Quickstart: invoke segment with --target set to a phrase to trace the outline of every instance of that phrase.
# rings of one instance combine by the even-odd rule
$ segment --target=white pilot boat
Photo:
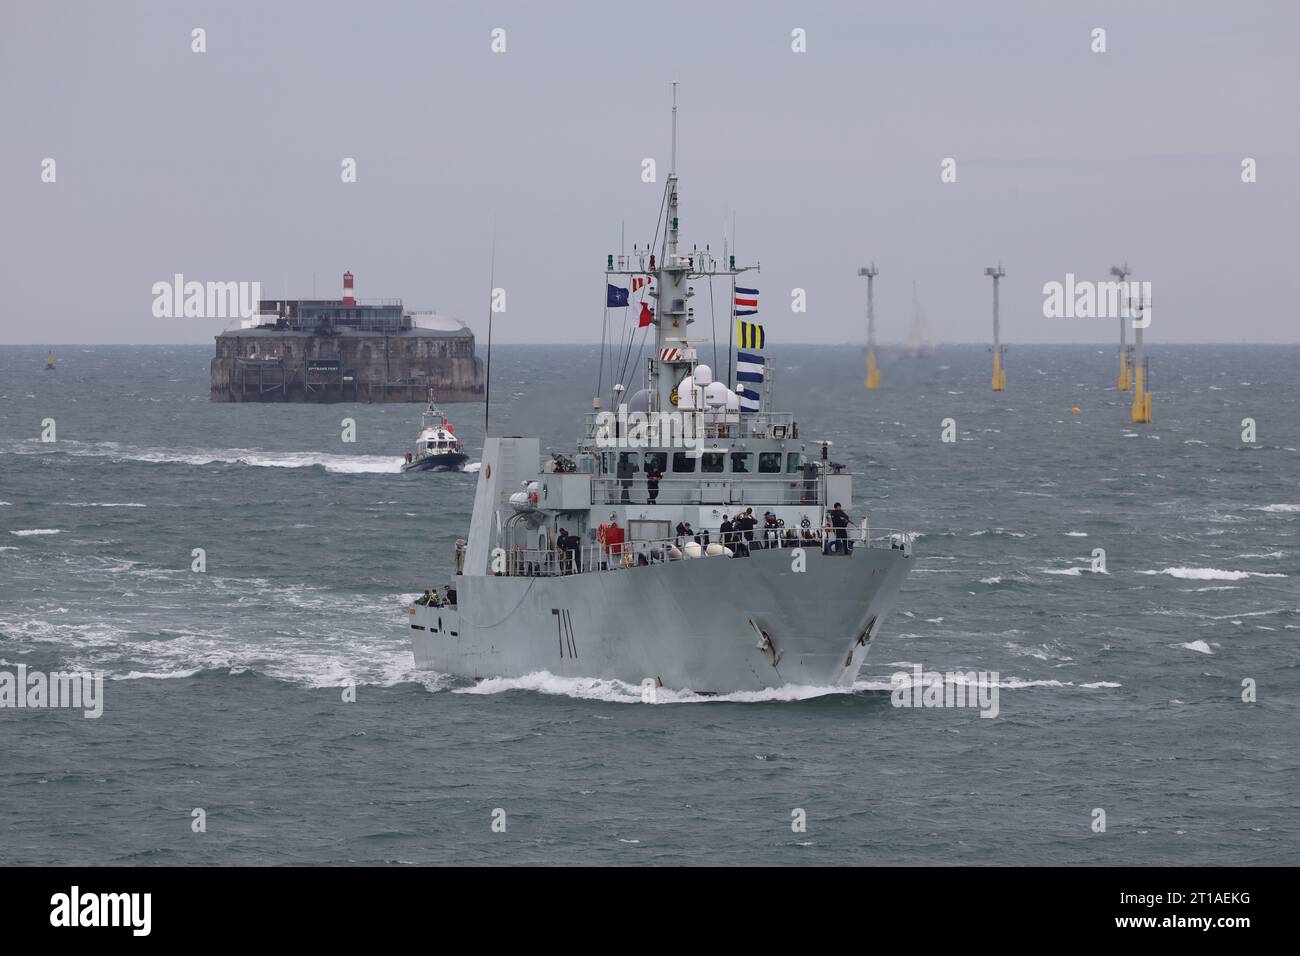
[[[402,472],[432,470],[460,470],[469,457],[463,452],[462,443],[455,435],[454,428],[445,415],[435,404],[432,391],[430,389],[428,406],[422,414],[422,428],[417,439],[415,450],[407,453],[401,468]]]

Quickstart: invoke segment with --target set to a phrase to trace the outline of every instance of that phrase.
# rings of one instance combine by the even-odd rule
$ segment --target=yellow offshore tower
[[[1147,373],[1149,369],[1144,360],[1143,365],[1136,367],[1134,374],[1134,397],[1131,409],[1131,419],[1133,423],[1152,423],[1151,394],[1147,386],[1149,382]]]
[[[1133,387],[1133,359],[1131,350],[1126,343],[1126,336],[1128,316],[1123,314],[1120,318],[1120,338],[1119,351],[1120,369],[1117,385],[1119,391],[1130,391]],[[1123,287],[1131,271],[1126,261],[1123,266],[1112,266],[1109,271]]]
[[[998,266],[986,268],[984,274],[992,278],[993,282],[993,344],[994,364],[992,380],[992,390],[1001,391],[1005,390],[1006,382],[1004,363],[1004,353],[1000,341],[999,314],[999,280],[1005,276],[1005,271],[999,262]]]
[[[1150,378],[1149,363],[1144,352],[1143,330],[1150,320],[1147,314],[1149,303],[1143,302],[1140,297],[1136,303],[1136,310],[1132,315],[1135,333],[1135,351],[1133,363],[1133,385],[1134,397],[1131,409],[1131,422],[1136,423],[1152,423],[1151,395],[1149,390]]]
[[[878,272],[873,262],[867,267],[859,268],[858,275],[867,277],[867,370],[864,384],[867,390],[877,390],[880,386],[880,377],[875,350],[875,323],[873,289],[873,281]]]

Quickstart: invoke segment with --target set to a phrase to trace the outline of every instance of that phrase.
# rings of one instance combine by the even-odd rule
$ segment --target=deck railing
[[[822,501],[822,484],[820,479],[806,479],[799,475],[739,477],[733,472],[713,475],[706,473],[694,478],[665,478],[660,480],[652,502],[652,491],[642,472],[631,478],[601,478],[592,480],[592,504],[616,504],[620,503],[682,505],[718,504],[735,505],[820,505]]]
[[[716,532],[700,532],[690,538],[677,537],[665,539],[623,541],[616,546],[583,540],[576,552],[553,549],[511,549],[506,552],[506,576],[559,576],[578,573],[607,572],[682,560],[738,560],[764,551],[803,549],[836,556],[851,557],[854,549],[862,547],[910,551],[914,535],[897,529],[870,529],[852,527],[845,530],[847,536],[840,538],[833,529],[784,529],[773,531],[755,528],[752,540],[740,539],[738,531],[732,535],[736,539],[724,545]],[[707,546],[719,544],[731,552],[707,555]],[[688,542],[700,545],[699,557],[691,557],[687,547]]]

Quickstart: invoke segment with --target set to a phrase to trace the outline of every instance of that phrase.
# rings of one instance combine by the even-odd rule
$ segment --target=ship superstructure
[[[485,440],[468,537],[456,546],[455,602],[431,601],[410,607],[409,624],[417,665],[467,677],[519,676],[540,671],[715,693],[786,685],[845,685],[853,682],[912,564],[911,535],[869,527],[865,505],[853,499],[852,475],[830,457],[830,442],[808,441],[794,415],[751,404],[747,391],[719,379],[691,340],[693,282],[758,269],[682,246],[676,156],[676,91],[674,86],[672,170],[665,185],[660,245],[605,260],[607,281],[649,280],[655,349],[638,371],[639,387],[628,397],[621,381],[612,386],[615,407],[605,411],[598,396],[573,453],[542,457],[538,438],[488,436]]]

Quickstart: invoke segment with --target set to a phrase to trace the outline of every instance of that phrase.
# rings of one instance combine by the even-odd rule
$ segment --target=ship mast
[[[678,381],[685,376],[688,366],[680,362],[666,362],[660,357],[665,349],[686,349],[690,347],[686,326],[695,320],[688,303],[694,293],[688,280],[716,275],[729,277],[733,282],[736,275],[760,268],[760,264],[736,266],[734,253],[727,256],[722,266],[705,250],[696,249],[688,253],[679,252],[680,232],[678,180],[676,165],[677,139],[677,101],[678,81],[673,81],[672,132],[669,175],[666,184],[664,235],[658,261],[651,255],[648,269],[643,258],[619,256],[616,269],[614,255],[607,256],[607,280],[616,276],[644,276],[650,273],[656,279],[657,305],[653,322],[655,326],[655,352],[650,363],[656,411],[666,412],[674,409],[673,393]],[[723,381],[726,371],[714,369],[715,380]]]

